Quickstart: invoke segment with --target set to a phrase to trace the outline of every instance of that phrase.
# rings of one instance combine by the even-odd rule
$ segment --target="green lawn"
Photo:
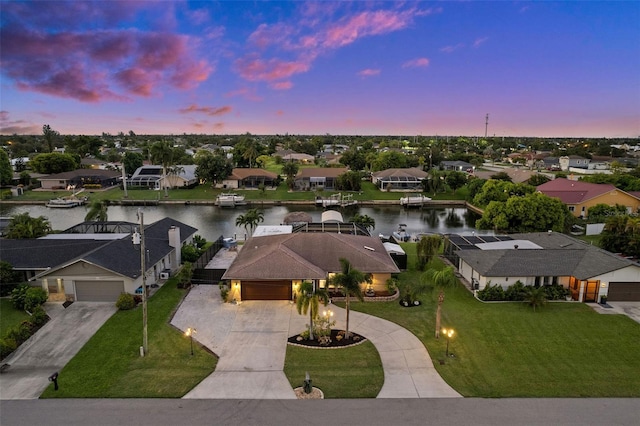
[[[375,398],[379,392],[384,382],[384,375],[379,355],[372,343],[368,341],[356,346],[338,349],[315,349],[305,348],[288,345],[287,349],[284,372],[293,388],[302,386],[305,378],[305,373],[309,372],[312,381],[312,385],[322,390],[326,398]]]
[[[421,307],[403,308],[397,302],[379,303],[353,303],[352,309],[390,320],[412,331],[426,346],[439,373],[452,387],[465,396],[482,397],[640,397],[640,325],[623,315],[600,315],[583,303],[552,302],[536,312],[522,303],[483,303],[474,299],[469,291],[460,286],[446,290],[442,313],[442,327],[453,327],[456,333],[450,343],[450,350],[456,356],[447,360],[445,365],[440,365],[439,360],[444,359],[446,340],[434,338],[437,291],[425,296]],[[402,285],[418,279],[419,272],[401,273]],[[415,260],[415,244],[403,244],[412,266]]]
[[[9,298],[0,298],[0,337],[4,337],[9,329],[20,324],[24,320],[28,319],[29,315],[25,311],[21,311],[14,308]]]
[[[184,294],[184,290],[176,289],[176,282],[172,278],[148,301],[148,330],[149,352],[143,359],[139,354],[139,348],[142,343],[142,311],[140,307],[130,311],[120,311],[110,318],[105,324],[61,371],[59,378],[60,389],[56,392],[50,385],[41,397],[46,398],[148,398],[152,397],[165,398],[179,398],[189,391],[213,371],[217,362],[216,357],[198,345],[194,345],[194,355],[190,356],[190,341],[180,332],[167,323]]]

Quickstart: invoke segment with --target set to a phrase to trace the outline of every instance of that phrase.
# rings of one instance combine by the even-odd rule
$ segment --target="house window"
[[[537,276],[536,275],[534,284],[536,287],[540,286],[541,278],[542,277]]]
[[[557,276],[553,276],[555,277],[552,277],[552,285],[558,285],[558,281],[559,281]]]
[[[569,206],[569,210],[570,212],[574,212],[575,210],[575,206]]]

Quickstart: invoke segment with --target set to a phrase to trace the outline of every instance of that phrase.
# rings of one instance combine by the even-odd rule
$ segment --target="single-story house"
[[[223,188],[237,189],[238,188],[258,188],[259,184],[263,184],[267,187],[273,187],[277,186],[278,175],[276,174],[260,168],[234,168],[230,176],[229,176],[223,180],[220,186]]]
[[[579,217],[586,217],[588,213],[588,209],[598,204],[605,204],[611,206],[618,204],[626,207],[629,213],[636,213],[640,207],[640,198],[617,188],[613,185],[609,184],[597,184],[581,181],[576,181],[562,178],[558,178],[537,186],[537,191],[551,197],[558,198],[562,203],[566,204],[574,216]]]
[[[474,174],[475,177],[482,179],[491,179],[491,176],[495,175],[501,172],[506,173],[511,179],[512,183],[523,183],[528,182],[530,178],[536,175],[541,174],[536,171],[518,168],[510,167],[497,171],[476,171]]]
[[[572,299],[582,302],[598,302],[603,295],[610,301],[640,301],[640,264],[606,251],[564,234],[552,232],[538,233],[512,234],[507,236],[471,236],[449,235],[445,243],[445,255],[456,264],[459,272],[477,291],[483,289],[488,285],[501,285],[504,289],[518,281],[526,285],[543,285],[558,284],[570,290]]]
[[[458,160],[452,161],[444,160],[446,161],[441,161],[440,166],[443,170],[448,171],[453,171],[472,172],[475,170],[475,166],[467,162]]]
[[[136,170],[131,178],[127,179],[127,186],[132,188],[135,187],[145,187],[158,190],[165,188],[177,188],[192,187],[198,184],[198,180],[196,174],[197,165],[176,165],[166,170],[166,177],[163,177],[163,173],[162,166],[158,165],[143,165]]]
[[[349,170],[346,168],[343,167],[339,168],[305,168],[300,170],[297,175],[294,183],[295,189],[302,190],[322,190],[326,189],[331,190],[336,188],[337,177]]]
[[[340,258],[345,258],[350,261],[352,267],[372,276],[372,285],[374,290],[385,290],[387,280],[394,274],[400,272],[379,238],[361,235],[329,232],[301,232],[281,235],[254,236],[244,244],[237,257],[223,276],[223,280],[229,280],[231,290],[230,297],[239,300],[293,300],[296,290],[303,281],[312,281],[320,288],[328,288],[327,280],[335,274],[341,272]]]
[[[121,178],[121,172],[111,170],[89,169],[76,169],[76,170],[50,175],[39,178],[42,189],[55,190],[64,190],[71,186],[78,190],[86,185],[98,185],[102,188],[105,188],[119,185]]]
[[[568,171],[572,168],[586,169],[589,168],[590,159],[585,158],[577,155],[571,155],[567,156],[563,156],[559,157],[559,164],[562,171]]]
[[[139,227],[137,223],[123,222],[84,222],[58,234],[52,234],[36,239],[3,239],[0,245],[0,259],[9,263],[34,286],[40,286],[48,292],[50,300],[100,301],[115,302],[122,292],[134,294],[142,284],[140,247],[133,244],[132,235]],[[181,248],[183,244],[190,243],[197,229],[170,218],[165,218],[144,227],[146,256],[146,285],[151,285],[177,270],[181,262]]]
[[[422,181],[430,175],[419,168],[393,168],[372,173],[372,181],[380,190],[399,191],[411,191],[422,190]]]
[[[307,164],[314,163],[315,157],[311,155],[304,153],[300,153],[290,150],[277,150],[272,156],[276,157],[281,157],[283,161],[291,161],[297,163],[303,164]]]

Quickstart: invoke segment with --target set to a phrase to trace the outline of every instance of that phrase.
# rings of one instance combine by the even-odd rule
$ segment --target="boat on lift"
[[[239,195],[235,193],[220,193],[216,198],[215,204],[220,207],[235,207],[241,205],[246,205],[245,197],[243,195]]]

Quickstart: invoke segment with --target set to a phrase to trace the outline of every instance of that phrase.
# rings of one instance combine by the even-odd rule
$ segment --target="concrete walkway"
[[[49,322],[2,362],[10,364],[10,368],[0,376],[0,399],[37,399],[50,383],[48,377],[55,372],[59,372],[96,332],[117,310],[114,303],[76,302],[65,309],[59,304],[46,304],[45,309],[51,318]],[[64,379],[61,375],[60,380],[61,387]]]
[[[295,395],[283,372],[287,338],[304,330],[308,320],[308,316],[298,315],[294,305],[284,301],[249,301],[236,305],[222,303],[218,288],[214,286],[193,287],[172,320],[172,324],[182,330],[192,327],[198,331],[194,338],[220,357],[216,370],[183,398],[192,399],[294,399]],[[366,337],[374,344],[380,355],[383,365],[385,382],[377,398],[415,398],[460,397],[437,373],[426,349],[415,336],[405,329],[389,321],[352,311],[350,317],[350,330]],[[344,328],[346,313],[344,309],[332,306],[337,328]]]

